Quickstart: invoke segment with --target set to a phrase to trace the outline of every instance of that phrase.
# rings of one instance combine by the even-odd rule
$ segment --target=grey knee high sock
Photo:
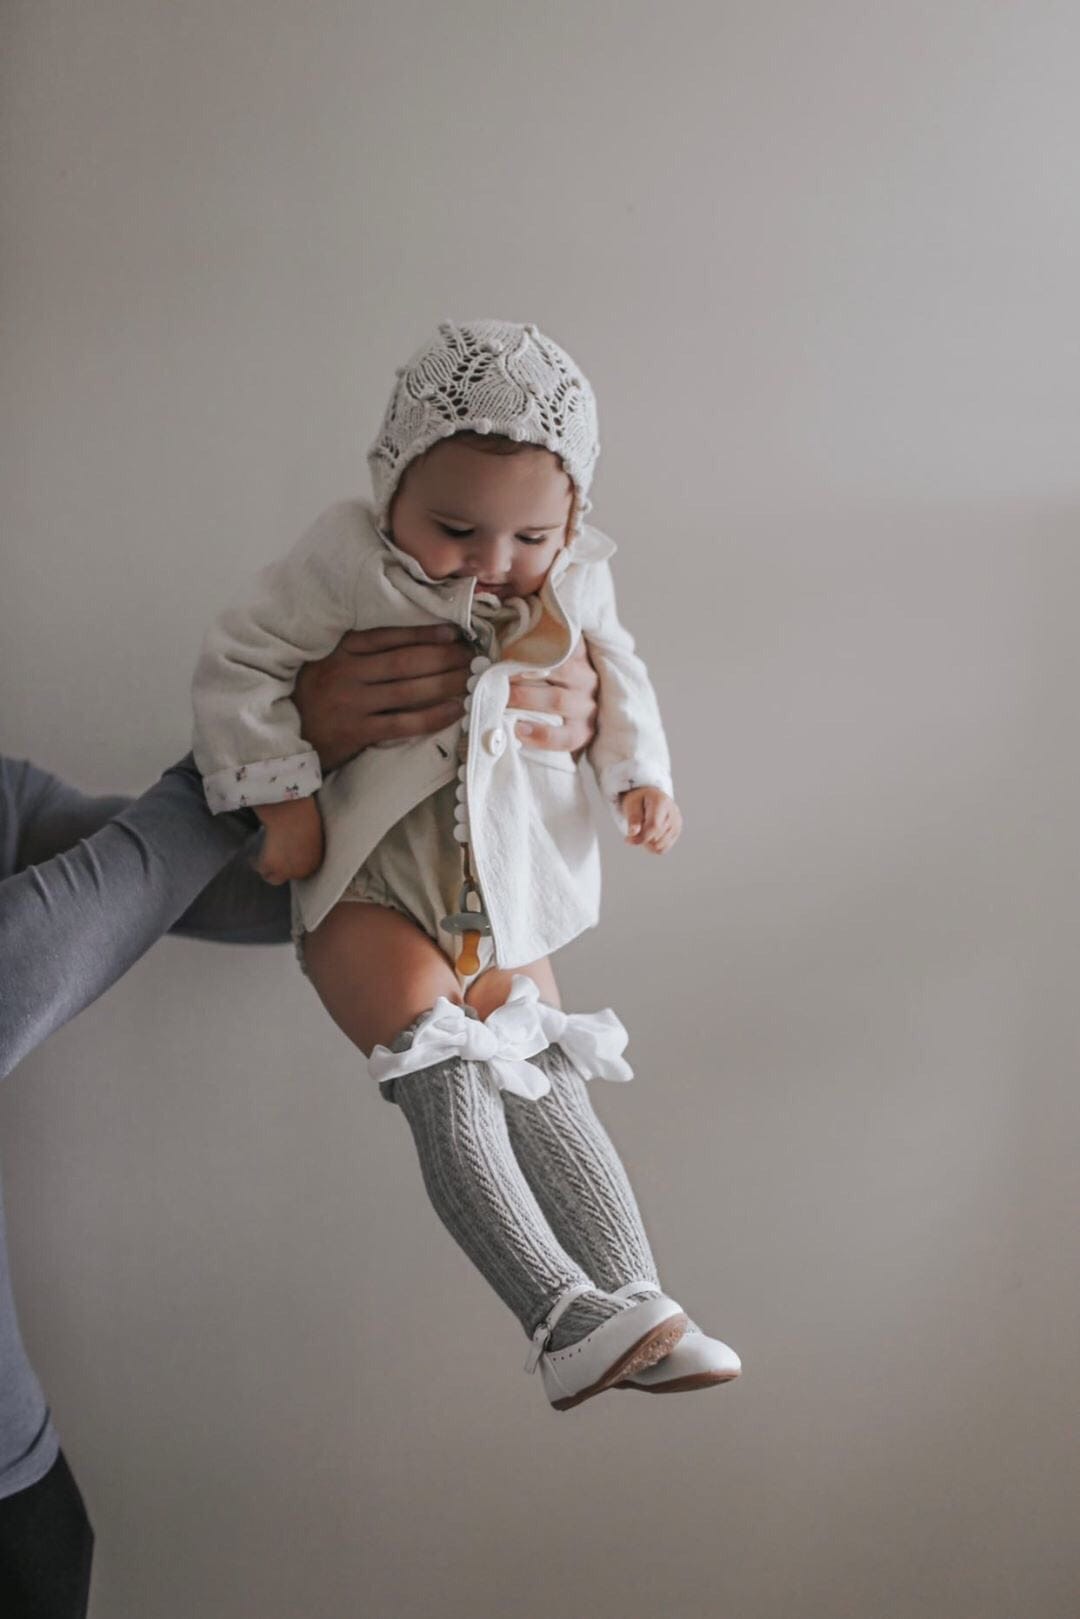
[[[547,1315],[558,1296],[575,1284],[590,1285],[592,1280],[560,1246],[519,1166],[508,1137],[502,1094],[489,1077],[486,1064],[455,1057],[382,1083],[383,1094],[401,1108],[414,1136],[426,1189],[439,1218],[530,1336]],[[559,1349],[574,1343],[631,1301],[609,1299],[599,1290],[588,1290],[572,1302],[557,1322],[548,1347]],[[392,1044],[394,1050],[409,1049],[414,1025]]]
[[[505,1107],[509,1136],[521,1168],[558,1239],[602,1289],[614,1290],[640,1277],[660,1291],[657,1268],[628,1176],[616,1149],[592,1105],[587,1084],[556,1043],[529,1060],[547,1074],[552,1088],[536,1101],[507,1093]]]

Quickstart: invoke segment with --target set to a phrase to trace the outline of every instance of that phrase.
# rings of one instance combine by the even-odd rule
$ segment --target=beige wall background
[[[569,1007],[615,1006],[630,1027],[636,1083],[595,1097],[632,1170],[669,1290],[745,1357],[738,1385],[674,1401],[612,1396],[557,1417],[524,1372],[521,1331],[440,1228],[423,1195],[410,1139],[297,972],[290,954],[163,941],[123,983],[25,1064],[0,1096],[0,1129],[21,1319],[98,1532],[95,1619],[340,1619],[340,1615],[740,1619],[1072,1619],[1080,1596],[1076,1419],[1077,768],[1078,14],[1068,0],[773,3],[344,4],[344,0],[9,0],[3,11],[3,744],[91,790],[139,790],[188,745],[188,678],[204,622],[226,595],[335,497],[366,490],[365,455],[397,365],[441,317],[535,319],[580,359],[601,401],[595,521],[618,540],[621,602],[663,698],[688,830],[675,854],[656,862],[608,837],[605,919],[559,963]]]

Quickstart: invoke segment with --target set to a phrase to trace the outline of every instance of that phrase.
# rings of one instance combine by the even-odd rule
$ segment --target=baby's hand
[[[682,829],[682,814],[673,799],[656,787],[645,787],[630,790],[620,795],[620,805],[627,819],[629,829],[626,841],[632,844],[641,844],[657,854],[666,852],[677,841]]]
[[[253,863],[255,871],[268,883],[276,885],[309,876],[316,871],[322,862],[324,850],[324,835],[320,812],[315,797],[305,797],[280,803],[254,806],[256,813],[266,829],[264,842],[257,858]]]

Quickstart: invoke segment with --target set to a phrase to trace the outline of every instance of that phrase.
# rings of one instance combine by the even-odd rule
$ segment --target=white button
[[[477,675],[483,672],[491,666],[491,660],[483,656],[477,656],[471,660],[470,669],[473,674]]]
[[[460,826],[455,826],[453,830],[453,837],[460,843],[464,843],[468,841],[468,829]]]
[[[466,690],[471,693],[475,688],[479,678],[476,674],[472,674],[467,678]]]
[[[466,786],[462,780],[456,787],[455,792],[455,798],[458,803],[464,802],[466,795]]]
[[[505,731],[500,727],[495,727],[486,732],[483,737],[483,745],[490,754],[496,757],[500,756],[506,747],[506,738]]]
[[[463,711],[466,715],[470,711],[472,704],[472,699],[471,695],[467,695],[463,700]]]

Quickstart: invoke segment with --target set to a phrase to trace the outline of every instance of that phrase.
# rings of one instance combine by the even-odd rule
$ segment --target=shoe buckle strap
[[[524,1368],[527,1373],[534,1373],[541,1357],[545,1350],[555,1326],[562,1315],[576,1297],[595,1290],[591,1281],[579,1284],[575,1284],[560,1295],[546,1317],[538,1326],[532,1334]]]

